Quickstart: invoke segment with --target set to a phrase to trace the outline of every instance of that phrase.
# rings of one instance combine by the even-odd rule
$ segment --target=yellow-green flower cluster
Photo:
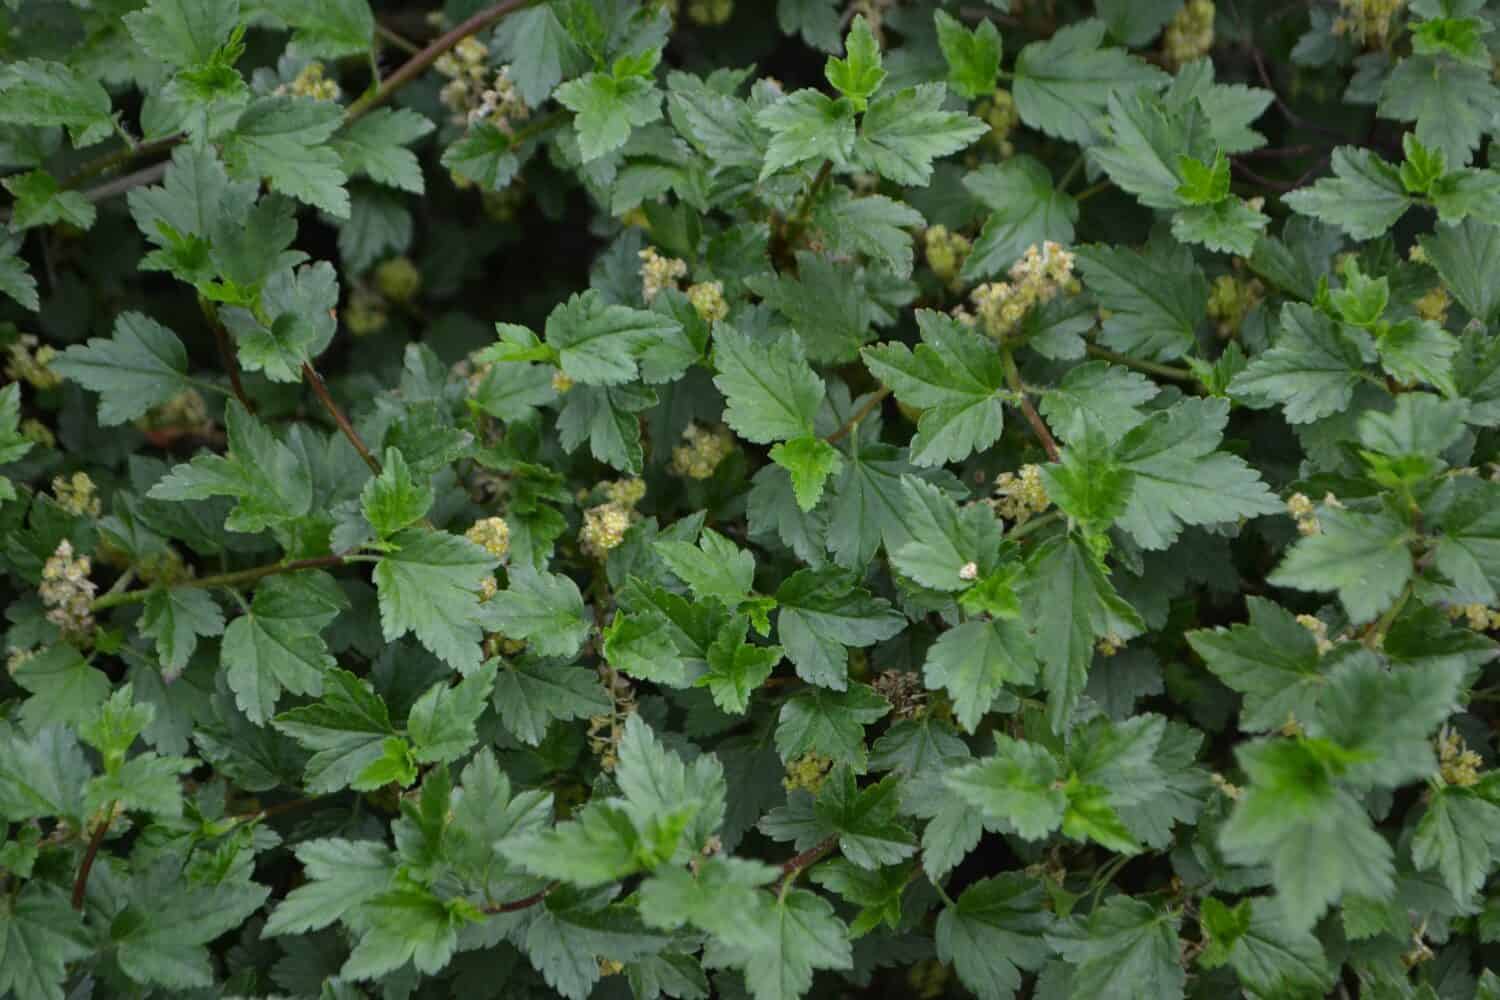
[[[1445,726],[1437,740],[1440,776],[1446,784],[1459,787],[1472,787],[1479,782],[1483,761],[1479,754],[1468,748],[1461,735],[1453,728]]]
[[[8,674],[14,675],[21,665],[35,656],[37,648],[16,648],[7,653],[6,664]]]
[[[559,395],[567,393],[574,386],[574,380],[559,368],[553,372],[551,383],[552,387]]]
[[[376,291],[361,284],[356,284],[351,290],[347,305],[341,314],[344,324],[354,336],[361,337],[375,333],[385,328],[389,321],[389,315],[386,300]]]
[[[1414,309],[1421,318],[1441,325],[1446,322],[1451,299],[1446,289],[1440,285],[1435,285],[1413,303]]]
[[[789,792],[800,789],[816,795],[832,769],[834,763],[831,757],[810,751],[786,763],[786,775],[782,783]]]
[[[623,722],[638,709],[634,688],[629,680],[611,669],[601,668],[606,687],[613,703],[611,712],[590,717],[588,735],[591,752],[598,758],[602,770],[612,771],[618,762],[618,749],[624,728]]]
[[[695,283],[686,290],[687,298],[701,319],[709,323],[726,319],[729,313],[729,306],[724,296],[722,283],[718,281]]]
[[[651,303],[659,292],[668,288],[676,289],[679,280],[687,275],[687,262],[677,258],[669,258],[661,256],[654,247],[646,247],[637,254],[642,262],[640,270],[642,281],[642,297],[647,304]]]
[[[585,511],[583,525],[579,535],[580,547],[585,554],[597,559],[604,559],[610,550],[618,546],[635,518],[634,508],[645,495],[644,480],[633,478],[606,484],[603,491],[608,498],[606,502],[592,507]]]
[[[185,389],[148,411],[135,425],[142,430],[150,430],[171,428],[184,430],[193,433],[207,433],[213,426],[205,399],[194,389]]]
[[[277,88],[277,92],[298,97],[306,97],[318,100],[336,101],[342,93],[336,81],[326,76],[326,67],[321,61],[311,61],[304,66],[290,83]]]
[[[1371,48],[1384,48],[1390,39],[1392,26],[1395,16],[1406,4],[1406,0],[1339,0],[1340,15],[1333,21],[1332,30],[1335,35],[1347,35],[1360,45]]]
[[[734,0],[689,0],[687,7],[687,18],[694,23],[703,26],[717,26],[726,23],[734,12]]]
[[[93,629],[92,603],[97,590],[96,585],[88,579],[92,561],[86,556],[75,555],[71,542],[64,538],[44,565],[39,591],[44,605],[48,609],[46,617],[65,634],[76,638],[87,636]]]
[[[1035,514],[1045,511],[1051,504],[1041,474],[1040,465],[1029,464],[1022,467],[1019,473],[1004,472],[998,475],[995,481],[994,494],[990,502],[998,515],[1018,525],[1024,523]]]
[[[936,277],[945,284],[954,288],[959,287],[961,269],[972,248],[972,241],[960,234],[952,232],[945,226],[935,225],[927,228],[924,234],[924,249],[927,262]]]
[[[1453,606],[1448,609],[1450,617],[1463,617],[1471,630],[1482,632],[1500,630],[1500,613],[1483,604],[1473,603]]]
[[[420,289],[422,281],[420,272],[410,258],[403,255],[386,260],[376,267],[374,273],[376,288],[383,297],[393,302],[404,303],[411,301]]]
[[[32,418],[27,418],[21,422],[18,431],[24,439],[41,448],[53,448],[56,444],[56,437],[49,428],[39,420]]]
[[[726,427],[705,428],[690,422],[683,434],[683,443],[674,448],[671,468],[673,472],[681,477],[702,480],[711,478],[720,463],[734,450],[734,438]]]
[[[23,381],[40,390],[52,389],[61,384],[61,377],[48,366],[58,353],[49,345],[40,345],[36,335],[23,334],[6,348],[8,357],[5,372],[10,379]]]
[[[1216,330],[1220,337],[1230,339],[1237,335],[1249,311],[1264,299],[1265,291],[1263,284],[1256,278],[1243,279],[1234,274],[1225,274],[1214,280],[1207,303],[1207,316],[1216,323]]]
[[[59,506],[65,511],[75,516],[99,517],[101,510],[101,502],[97,494],[96,485],[86,472],[77,471],[70,478],[59,476],[54,478],[52,484],[52,492]]]
[[[1314,636],[1317,652],[1321,655],[1332,649],[1334,643],[1329,639],[1327,623],[1316,616],[1308,614],[1301,614],[1296,616],[1296,621]]]
[[[439,73],[450,78],[439,93],[440,100],[444,106],[455,113],[455,119],[461,122],[466,120],[468,111],[485,88],[484,83],[489,74],[487,63],[488,51],[487,46],[472,35],[464,39],[449,52],[439,57],[434,64]]]
[[[1033,244],[1009,271],[1010,281],[983,284],[970,294],[977,311],[980,325],[992,339],[1001,340],[1013,332],[1032,308],[1050,301],[1062,291],[1075,292],[1079,286],[1073,275],[1075,256],[1052,240],[1040,245]]]
[[[1020,123],[1019,114],[1012,94],[1004,88],[997,88],[988,100],[981,102],[976,108],[976,115],[989,124],[990,128],[987,138],[996,147],[1002,159],[1014,155],[1015,147],[1009,138]]]
[[[1104,657],[1114,657],[1125,645],[1125,640],[1116,633],[1110,632],[1098,640],[1095,647],[1098,654]]]
[[[1305,536],[1318,535],[1321,531],[1321,525],[1317,516],[1315,503],[1299,491],[1286,500],[1286,509],[1296,522],[1299,533]],[[1331,493],[1327,493],[1321,502],[1326,507],[1342,509],[1344,505]]]
[[[1214,42],[1215,3],[1210,0],[1188,0],[1165,29],[1163,37],[1163,60],[1169,67],[1175,69],[1209,54]]]
[[[510,544],[510,530],[507,523],[503,518],[497,516],[485,518],[475,522],[465,533],[465,537],[481,547],[497,560],[503,560],[508,553]]]
[[[471,126],[481,123],[488,124],[507,135],[514,134],[515,124],[530,117],[530,110],[510,76],[510,66],[502,66],[495,74],[490,86],[482,91],[477,102],[467,113],[467,123]]]

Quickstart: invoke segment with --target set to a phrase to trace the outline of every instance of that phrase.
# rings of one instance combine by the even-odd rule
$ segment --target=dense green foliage
[[[1499,36],[1486,0],[972,0],[450,0],[443,10],[380,0],[8,0],[0,6],[0,342],[7,381],[0,391],[0,997],[615,998],[1395,998],[1500,999],[1500,777],[1495,761],[1500,646],[1500,174],[1484,165],[1500,123]]]

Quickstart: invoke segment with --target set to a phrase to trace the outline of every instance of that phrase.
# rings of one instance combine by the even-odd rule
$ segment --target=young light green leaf
[[[377,562],[373,577],[378,591],[382,632],[389,642],[411,631],[423,645],[451,666],[467,674],[481,663],[481,616],[478,592],[482,581],[498,563],[484,549],[462,537],[422,528],[407,528],[388,539],[392,549]]]

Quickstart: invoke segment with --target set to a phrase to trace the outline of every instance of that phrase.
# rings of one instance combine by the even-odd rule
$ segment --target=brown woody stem
[[[373,473],[378,476],[381,472],[381,465],[365,444],[360,436],[328,391],[323,379],[310,363],[304,362],[302,370],[305,378],[324,407],[332,417],[341,431]]]

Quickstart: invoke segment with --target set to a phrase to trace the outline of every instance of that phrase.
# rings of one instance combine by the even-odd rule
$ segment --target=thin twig
[[[227,331],[220,318],[215,304],[200,296],[199,301],[200,307],[212,331],[220,356],[221,362],[229,377],[234,396],[247,411],[253,414],[255,410],[254,405],[245,392],[241,379],[240,368],[235,351],[230,343]]]
[[[869,398],[847,421],[825,439],[830,444],[836,443],[847,435],[864,419],[877,409],[886,397],[890,396],[891,390],[887,387],[882,387]]]
[[[553,881],[538,891],[528,896],[507,902],[487,904],[481,908],[482,912],[492,915],[519,911],[541,903],[561,883]]]
[[[329,393],[321,376],[312,366],[310,362],[305,362],[302,367],[303,375],[324,407],[374,475],[381,475],[381,465],[365,444],[351,423]]]
[[[793,215],[789,219],[778,242],[782,250],[790,250],[794,248],[810,220],[817,198],[827,183],[832,174],[833,164],[831,160],[825,160],[809,185]]]
[[[529,5],[536,0],[505,0],[477,13],[419,50],[374,89],[369,91],[349,105],[345,112],[344,123],[349,124],[388,101],[396,92],[416,78],[442,55],[453,48],[465,38],[489,27],[509,14]],[[114,179],[82,192],[91,203],[101,201],[138,187],[157,183],[164,175],[169,161],[162,161]],[[141,144],[129,156],[99,168],[97,172],[155,153],[167,151],[181,142],[186,136],[177,135]]]
[[[503,1],[478,12],[425,46],[380,83],[376,89],[368,92],[352,103],[345,112],[345,124],[354,121],[388,101],[396,92],[417,77],[439,58],[466,38],[483,30],[513,12],[531,4],[535,0],[501,0]]]
[[[1022,412],[1041,444],[1051,462],[1059,461],[1060,451],[1056,441],[1046,424],[1031,402],[1020,376],[1012,351],[1008,348],[1002,351],[1007,383],[1015,394]]]
[[[1088,354],[1134,370],[1172,380],[1196,384],[1200,381],[1189,369],[1141,360],[1128,355],[1119,353],[1090,343],[1087,347]]]
[[[76,910],[83,910],[89,877],[96,858],[105,837],[113,821],[116,803],[112,800],[106,807],[104,820],[98,824],[91,836],[74,881],[71,896],[71,905]]]
[[[342,565],[349,559],[344,553],[334,554],[286,562],[278,562],[227,573],[201,577],[186,578],[166,589],[205,589],[219,587],[234,587],[254,582],[264,577],[307,569],[329,568]],[[151,587],[103,595],[92,603],[91,610],[99,611],[122,605],[141,602],[158,588]]]
[[[796,878],[801,871],[815,864],[834,850],[838,843],[838,835],[831,835],[812,847],[792,857],[781,865],[781,876],[771,888],[780,889]]]
[[[377,21],[375,27],[375,31],[378,36],[409,54],[415,55],[422,51],[421,46],[411,41],[392,29]]]

